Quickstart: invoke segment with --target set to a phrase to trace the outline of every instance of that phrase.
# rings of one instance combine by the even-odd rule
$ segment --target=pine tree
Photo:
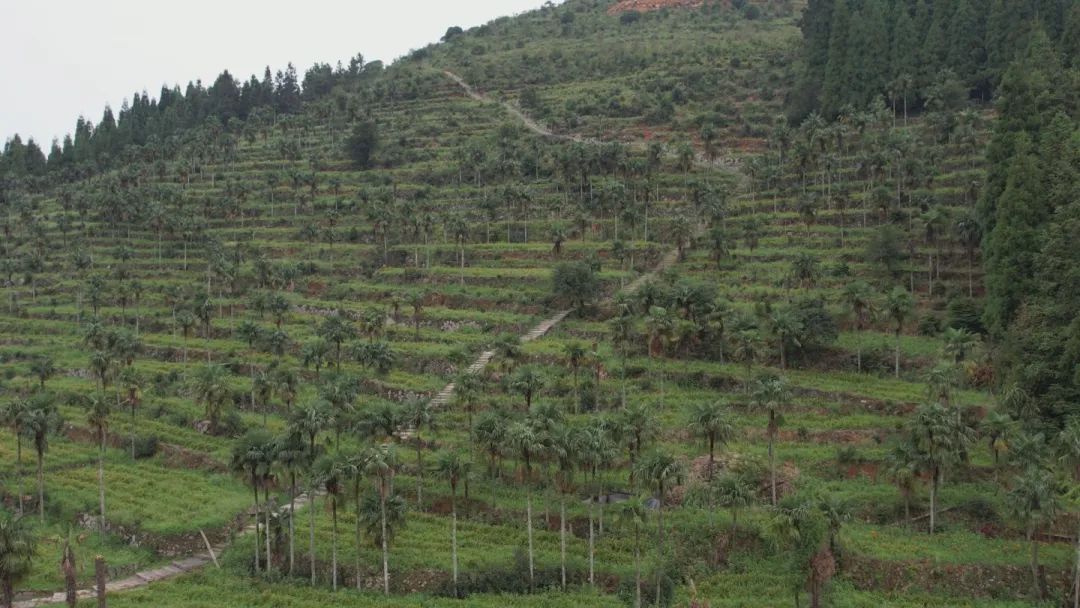
[[[849,50],[851,19],[847,0],[840,0],[834,7],[830,32],[828,58],[824,74],[824,82],[821,100],[822,113],[834,117],[847,102],[849,85],[853,82],[851,62],[849,58]]]
[[[1030,138],[1022,133],[1016,136],[1015,153],[1009,167],[1005,189],[996,206],[996,222],[986,241],[986,281],[988,293],[986,308],[986,322],[992,333],[1000,336],[1015,316],[1025,294],[1031,292],[1035,255],[1039,248],[1039,227],[1048,215],[1044,199],[1040,194],[1041,182],[1038,159],[1033,153]]]
[[[919,41],[915,26],[905,1],[896,1],[894,5],[894,10],[890,52],[890,70],[891,79],[895,80],[903,76],[914,77],[917,69],[916,59]]]
[[[984,67],[986,62],[986,53],[984,44],[985,34],[985,22],[981,13],[974,8],[971,0],[957,0],[948,25],[948,52],[947,57],[948,65],[969,89],[980,89],[985,77]]]
[[[848,59],[851,71],[851,79],[848,84],[850,93],[846,102],[856,107],[864,107],[875,97],[886,91],[887,78],[891,68],[890,64],[889,33],[883,5],[881,1],[871,1],[853,15],[849,35]]]

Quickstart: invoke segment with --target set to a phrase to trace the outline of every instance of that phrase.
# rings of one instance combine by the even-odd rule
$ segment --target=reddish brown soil
[[[694,8],[699,7],[703,4],[703,0],[621,0],[611,5],[607,11],[609,15],[616,15],[620,13],[631,11],[646,12],[655,11],[667,8]]]

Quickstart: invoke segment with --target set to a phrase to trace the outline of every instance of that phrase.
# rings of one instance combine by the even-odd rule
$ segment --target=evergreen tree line
[[[179,86],[162,88],[156,100],[145,92],[134,94],[130,103],[126,99],[117,114],[107,105],[97,125],[83,116],[78,119],[73,133],[64,137],[62,142],[54,140],[48,153],[32,138],[25,141],[17,134],[7,141],[0,157],[0,177],[14,178],[71,172],[92,173],[108,168],[112,160],[121,156],[130,147],[159,143],[176,134],[215,121],[225,129],[237,130],[249,119],[269,120],[274,115],[300,113],[304,103],[327,97],[335,87],[382,68],[378,62],[365,66],[362,55],[358,54],[346,65],[315,64],[305,73],[302,82],[293,64],[273,74],[268,66],[261,80],[254,75],[241,83],[227,70],[223,71],[209,88],[200,81],[190,82],[183,91]]]
[[[1075,241],[1080,234],[1080,110],[1076,99],[1080,91],[1080,69],[1064,65],[1048,34],[1036,29],[1025,54],[1003,74],[997,105],[1000,113],[988,151],[989,165],[987,183],[978,211],[983,230],[987,296],[984,322],[999,345],[1001,383],[1012,400],[1030,407],[1029,415],[1057,425],[1078,414],[1076,407],[1080,400],[1080,248]]]
[[[832,118],[846,106],[864,107],[876,97],[887,98],[896,112],[918,109],[935,98],[944,82],[954,82],[965,88],[973,98],[988,99],[994,94],[1008,65],[1023,52],[1036,29],[1041,29],[1063,57],[1075,65],[1080,59],[1080,3],[1075,0],[824,0],[810,0],[801,20],[804,67],[800,83],[789,101],[796,118],[815,110]]]

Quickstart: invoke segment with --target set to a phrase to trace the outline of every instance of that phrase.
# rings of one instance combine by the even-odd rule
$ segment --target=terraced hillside
[[[3,509],[32,523],[36,549],[15,596],[29,606],[69,585],[94,585],[93,556],[102,555],[114,581],[216,550],[213,565],[109,595],[111,606],[504,606],[779,606],[808,600],[838,606],[1028,606],[1071,598],[1073,516],[1064,496],[1040,519],[1013,478],[1050,440],[1018,432],[1015,395],[997,396],[979,314],[984,293],[975,206],[985,179],[984,148],[995,116],[988,106],[943,104],[907,118],[878,104],[792,125],[780,115],[796,71],[799,3],[774,2],[626,13],[600,0],[571,0],[464,32],[449,31],[445,41],[305,99],[301,111],[207,123],[65,179],[10,179],[3,182],[5,299],[0,321],[6,432],[0,438]],[[378,141],[370,160],[346,153],[373,128]],[[58,566],[69,543],[77,560],[68,577]]]

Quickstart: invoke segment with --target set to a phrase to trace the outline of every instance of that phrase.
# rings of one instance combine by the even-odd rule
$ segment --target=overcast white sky
[[[97,122],[106,103],[116,109],[136,91],[146,90],[156,97],[162,85],[181,84],[201,78],[208,86],[224,68],[242,80],[269,65],[275,71],[291,60],[301,73],[314,62],[343,63],[360,51],[367,60],[381,59],[387,63],[409,51],[439,39],[450,25],[471,26],[541,6],[543,0],[303,0],[186,0],[182,2],[153,2],[130,0],[60,0],[42,1],[0,0],[0,18],[4,25],[0,38],[0,142],[19,132],[25,141],[31,135],[46,149],[53,138],[72,131],[80,114]]]

